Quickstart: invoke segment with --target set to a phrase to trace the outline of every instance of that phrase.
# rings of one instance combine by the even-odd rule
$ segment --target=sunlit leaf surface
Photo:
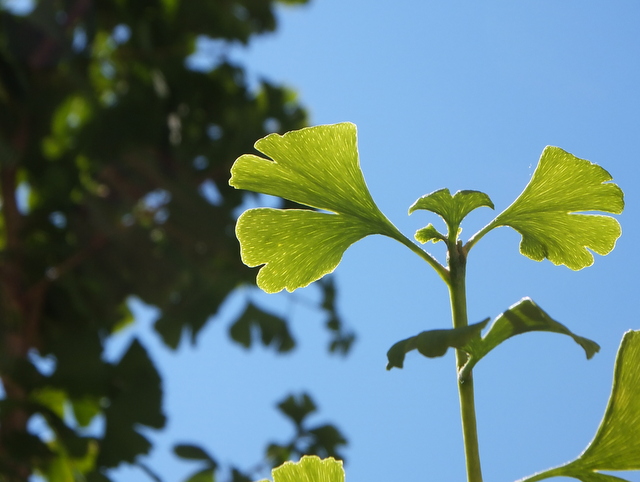
[[[527,296],[498,315],[486,334],[480,339],[472,339],[463,349],[470,354],[469,361],[463,369],[462,377],[471,370],[476,363],[488,353],[500,344],[513,336],[533,331],[540,331],[557,333],[567,335],[583,348],[588,359],[594,356],[600,349],[599,345],[593,341],[575,334],[562,324],[554,320],[531,299]]]
[[[614,374],[612,391],[603,420],[594,439],[579,459],[578,465],[583,468],[593,470],[640,470],[640,331],[630,331],[625,334],[618,352]]]
[[[241,245],[242,261],[249,266],[265,265],[258,274],[257,283],[265,292],[291,291],[309,284],[334,270],[340,261],[345,250],[353,243],[370,234],[384,234],[394,237],[399,233],[377,208],[370,195],[360,169],[356,141],[356,126],[350,123],[310,127],[282,135],[272,134],[258,141],[254,147],[271,159],[267,159],[253,155],[244,155],[237,159],[231,171],[230,185],[239,188],[282,197],[315,208],[326,210],[332,213],[303,210],[251,209],[242,214],[237,223],[236,233]]]
[[[343,482],[345,477],[343,466],[341,461],[337,461],[331,457],[323,460],[316,456],[303,456],[299,462],[287,462],[272,470],[273,482]]]
[[[593,440],[582,454],[575,460],[564,465],[521,480],[521,482],[546,479],[550,477],[561,476],[572,477],[583,482],[627,482],[627,480],[598,472],[601,471],[625,471],[640,470],[640,397],[640,331],[629,331],[624,336],[617,354],[612,390],[603,419]]]
[[[612,180],[611,175],[601,167],[586,160],[580,159],[557,147],[547,146],[543,152],[538,165],[528,185],[514,203],[498,216],[492,226],[510,226],[522,235],[520,250],[522,254],[537,261],[547,258],[556,265],[564,265],[576,271],[593,264],[593,256],[589,250],[605,256],[613,249],[621,231],[618,221],[609,216],[577,213],[602,212],[620,214],[624,208],[623,193],[616,184],[607,182]]]
[[[417,200],[409,209],[409,215],[417,210],[427,210],[435,213],[442,217],[450,228],[454,229],[455,234],[461,222],[472,210],[485,206],[493,209],[494,205],[488,195],[480,191],[466,190],[456,192],[453,196],[450,193],[449,189],[444,188],[426,195]]]

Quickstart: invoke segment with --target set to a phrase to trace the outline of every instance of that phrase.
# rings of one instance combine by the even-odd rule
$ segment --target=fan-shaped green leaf
[[[360,168],[356,143],[356,128],[351,122],[307,128],[282,135],[272,134],[258,141],[255,147],[273,160],[269,160],[253,155],[244,155],[237,159],[231,171],[230,186],[282,197],[312,207],[331,211],[335,214],[303,210],[252,209],[240,215],[236,228],[236,233],[241,245],[242,262],[250,266],[265,265],[258,274],[257,283],[265,292],[291,291],[309,284],[334,270],[346,249],[353,243],[370,234],[383,234],[398,238],[404,238],[377,208],[367,188]]]
[[[236,188],[282,197],[301,204],[338,213],[348,214],[368,222],[386,220],[375,204],[368,190],[360,167],[357,146],[356,126],[350,122],[340,124],[316,126],[289,132],[283,135],[271,134],[254,143],[257,150],[270,157],[271,160],[248,154],[239,157],[232,167],[230,185]]]
[[[518,198],[493,221],[492,226],[510,226],[522,235],[520,250],[522,254],[537,261],[547,258],[556,265],[565,265],[575,271],[591,265],[594,261],[590,250],[605,256],[613,249],[621,231],[619,223],[610,216],[577,213],[597,211],[619,214],[624,209],[623,193],[616,184],[606,182],[612,180],[611,175],[600,166],[574,156],[557,147],[547,146],[543,152],[538,165],[529,183]]]
[[[303,456],[299,462],[286,462],[282,465],[272,470],[273,482],[344,482],[345,475],[342,462],[330,457],[322,460],[316,456]]]
[[[378,232],[369,226],[350,217],[304,210],[283,210],[267,208],[259,208],[246,211],[238,219],[236,233],[241,245],[241,257],[243,262],[251,267],[265,265],[257,275],[257,285],[267,293],[274,293],[282,290],[293,291],[298,288],[303,287],[331,272],[337,267],[344,253],[349,246],[364,237]]]
[[[489,207],[493,209],[494,205],[488,195],[479,191],[467,190],[458,191],[452,196],[448,188],[444,188],[426,195],[417,200],[409,209],[409,215],[417,210],[427,210],[436,213],[444,219],[448,227],[456,233],[461,222],[471,211],[483,206]]]
[[[604,417],[594,439],[578,460],[577,466],[585,469],[596,470],[640,470],[640,402],[640,331],[629,331],[624,336],[619,349],[615,367],[612,391]]]
[[[542,480],[550,477],[559,476],[573,477],[584,482],[629,482],[624,479],[601,473],[598,471],[621,471],[640,470],[640,402],[640,331],[628,331],[624,336],[617,354],[612,390],[603,419],[593,440],[582,454],[575,460],[566,464],[523,479],[521,482]]]
[[[473,339],[463,348],[470,356],[468,362],[461,370],[460,378],[464,378],[480,359],[504,341],[516,335],[532,331],[543,331],[564,334],[570,337],[583,348],[588,359],[594,356],[600,349],[599,345],[591,340],[577,335],[572,332],[565,326],[553,319],[530,298],[525,297],[502,313],[498,315],[485,336],[480,339]]]

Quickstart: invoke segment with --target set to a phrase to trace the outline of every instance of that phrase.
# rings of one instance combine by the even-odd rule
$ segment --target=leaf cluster
[[[233,233],[236,209],[251,196],[229,188],[226,178],[233,159],[251,149],[253,140],[275,130],[302,128],[307,118],[293,91],[265,80],[251,88],[245,69],[226,58],[230,42],[246,43],[259,34],[276,29],[275,0],[193,2],[181,0],[70,2],[40,0],[27,15],[17,15],[4,6],[0,8],[0,330],[0,374],[5,391],[0,416],[0,478],[24,480],[35,472],[50,480],[70,480],[69,475],[107,481],[109,468],[137,460],[152,446],[143,427],[163,428],[161,378],[142,343],[135,340],[120,360],[106,360],[104,348],[109,338],[134,322],[128,305],[132,295],[160,310],[154,329],[168,347],[177,348],[185,335],[193,341],[232,290],[253,284],[254,273],[238,260],[238,245]],[[264,344],[274,344],[280,352],[295,344],[284,319],[269,316],[249,303],[244,316],[233,325],[232,337],[244,345],[251,344],[246,332],[258,327]],[[43,416],[55,436],[51,441],[27,430],[27,421],[36,414]],[[206,40],[218,49],[207,66],[197,63],[196,46]],[[330,336],[337,341],[348,335],[338,321]],[[104,421],[104,430],[93,430],[97,420]],[[48,360],[49,370],[42,369],[41,360]]]
[[[481,207],[495,208],[489,196],[479,191],[460,191],[452,195],[447,188],[420,197],[409,209],[409,214],[421,209],[434,212],[446,223],[447,232],[441,233],[431,223],[415,233],[418,243],[444,242],[447,249],[447,266],[440,264],[433,256],[401,234],[376,206],[367,188],[359,166],[355,125],[347,123],[307,128],[282,135],[272,134],[256,142],[255,147],[268,158],[245,154],[236,160],[229,183],[234,187],[283,197],[296,203],[323,210],[319,212],[300,209],[285,210],[260,208],[247,210],[240,216],[236,228],[243,261],[250,266],[262,266],[256,281],[265,292],[294,291],[335,270],[346,248],[371,233],[385,235],[402,243],[431,265],[447,285],[451,296],[453,328],[428,330],[395,343],[389,351],[387,369],[403,367],[406,354],[414,350],[427,357],[442,357],[451,347],[456,350],[464,436],[469,480],[481,480],[473,404],[471,372],[478,362],[497,346],[514,336],[534,331],[552,332],[566,335],[582,347],[588,360],[600,350],[598,344],[573,332],[550,316],[528,297],[498,315],[486,333],[481,335],[491,318],[472,324],[468,323],[466,303],[465,269],[469,253],[476,243],[492,230],[501,226],[511,227],[521,234],[520,252],[535,261],[547,260],[577,271],[594,263],[593,252],[606,256],[613,248],[622,231],[614,217],[593,212],[620,214],[624,207],[623,193],[605,169],[556,147],[545,147],[531,180],[517,199],[465,243],[460,239],[461,223],[470,212]],[[570,476],[586,482],[624,480],[599,472],[603,470],[635,470],[640,468],[639,450],[635,441],[640,411],[637,392],[640,385],[637,355],[640,340],[637,332],[629,332],[622,342],[616,365],[612,395],[601,426],[589,447],[573,462],[522,480],[531,482],[558,475]],[[333,461],[304,458],[297,465],[289,462],[273,473],[274,480],[340,480],[344,475],[340,469],[330,476]],[[292,457],[290,452],[284,451],[282,462]],[[470,445],[468,439],[476,439],[475,446]]]

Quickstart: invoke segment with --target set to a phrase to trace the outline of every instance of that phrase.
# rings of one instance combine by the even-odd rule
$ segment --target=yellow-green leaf
[[[493,209],[494,205],[488,195],[480,191],[466,190],[456,192],[452,197],[448,188],[444,188],[421,197],[409,208],[409,215],[418,210],[427,210],[436,213],[446,221],[448,228],[454,232],[449,234],[457,234],[460,223],[471,211],[484,206]]]
[[[272,470],[273,482],[344,482],[345,476],[342,461],[338,461],[331,457],[325,459],[321,459],[316,456],[303,456],[299,462],[286,462],[282,465]]]
[[[619,481],[626,482],[626,480],[602,473],[599,471],[623,471],[640,470],[640,397],[640,331],[628,331],[624,336],[617,354],[612,390],[604,416],[593,440],[582,454],[575,460],[566,464],[523,479],[521,482],[532,480],[542,480],[549,477],[560,476],[572,477],[583,482],[610,482]]]
[[[379,217],[385,219],[379,211],[368,190],[360,167],[357,146],[356,126],[351,123],[316,126],[289,132],[283,135],[271,134],[255,142],[256,149],[271,159],[266,159],[255,155],[247,154],[239,157],[232,167],[230,185],[237,188],[277,196],[312,207],[359,217],[369,222]]]
[[[611,175],[601,167],[586,160],[580,159],[557,147],[547,146],[543,152],[538,165],[529,183],[519,197],[490,224],[494,226],[510,226],[522,235],[520,250],[522,254],[537,261],[547,258],[556,265],[564,265],[576,271],[593,264],[593,256],[589,250],[605,256],[613,249],[621,231],[619,223],[611,216],[578,213],[603,212],[620,214],[624,208],[623,193],[616,184],[608,182],[612,180]]]
[[[525,297],[497,316],[487,333],[481,338],[472,338],[466,346],[461,348],[469,354],[469,359],[459,373],[460,379],[465,379],[475,365],[486,355],[500,344],[514,336],[529,332],[549,332],[563,334],[569,336],[584,350],[587,359],[591,358],[600,350],[600,346],[595,342],[582,336],[578,336],[562,324],[553,319],[530,298]]]
[[[282,197],[310,207],[331,211],[331,213],[303,210],[285,210],[262,208],[248,210],[239,217],[235,232],[241,244],[241,256],[244,263],[251,267],[265,265],[258,274],[257,281],[259,287],[270,293],[286,290],[291,291],[309,284],[334,270],[339,263],[345,250],[352,244],[367,235],[382,234],[397,238],[404,238],[378,209],[367,188],[359,164],[355,125],[347,123],[307,128],[282,135],[272,134],[256,142],[255,148],[271,158],[267,159],[252,155],[242,155],[232,166],[230,184],[234,187]]]
[[[618,352],[614,374],[612,391],[604,417],[594,439],[579,459],[578,465],[582,468],[594,470],[640,470],[640,402],[640,331],[630,331],[625,334]]]
[[[257,285],[267,293],[274,293],[282,290],[293,291],[310,283],[333,271],[339,263],[344,252],[351,244],[368,235],[376,233],[374,229],[363,223],[359,223],[345,216],[302,210],[284,210],[265,208],[247,210],[237,221],[236,233],[241,245],[241,253],[242,261],[249,266],[266,265],[258,272]]]

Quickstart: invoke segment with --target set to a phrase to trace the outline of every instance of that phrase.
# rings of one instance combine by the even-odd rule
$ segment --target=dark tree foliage
[[[236,156],[251,151],[254,141],[273,130],[285,131],[305,126],[306,116],[292,91],[264,80],[254,90],[247,85],[245,70],[224,57],[225,41],[247,42],[255,35],[275,30],[275,0],[40,0],[28,15],[0,9],[0,372],[4,394],[0,404],[0,480],[23,481],[36,472],[50,480],[108,480],[108,470],[148,452],[152,443],[136,429],[143,427],[163,428],[161,379],[143,345],[136,340],[116,363],[104,361],[103,348],[109,336],[133,322],[126,300],[133,295],[162,310],[155,328],[167,345],[176,349],[185,331],[193,340],[231,291],[254,282],[255,272],[240,263],[234,231],[234,214],[246,195],[228,187],[229,169]],[[261,342],[283,352],[295,346],[286,321],[250,303],[229,333],[233,340],[249,347],[254,332]],[[311,452],[335,454],[335,447],[346,442],[333,426],[302,429],[301,420],[294,422]],[[335,316],[333,285],[325,282],[323,309],[328,312],[331,351],[346,352],[353,340]],[[191,70],[187,58],[195,52],[197,38],[217,39],[220,52],[211,69]],[[195,445],[178,445],[175,455],[204,461],[203,475],[215,472],[217,466],[212,456]],[[51,439],[28,431],[26,423],[38,413],[54,433]],[[82,430],[100,416],[104,421],[104,433],[88,435]],[[53,361],[54,369],[46,373],[33,361],[41,356]],[[280,449],[296,453],[303,450],[295,440]],[[247,480],[247,475],[233,468],[232,480]],[[298,402],[293,399],[280,409],[285,413]],[[307,0],[278,0],[293,5]],[[303,403],[316,407],[306,394]]]

